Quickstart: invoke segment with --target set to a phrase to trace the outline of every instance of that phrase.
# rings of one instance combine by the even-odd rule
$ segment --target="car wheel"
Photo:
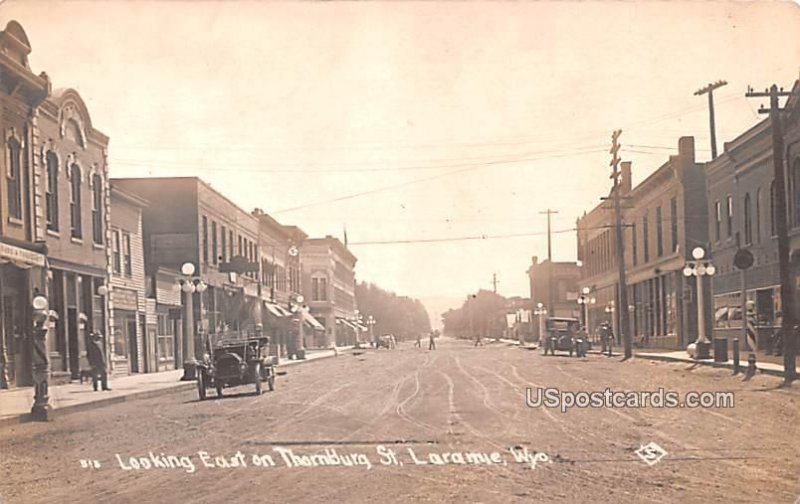
[[[261,366],[260,362],[254,365],[253,374],[254,378],[256,395],[260,395],[263,393],[262,388]]]
[[[197,386],[198,390],[199,400],[202,401],[206,399],[206,382],[205,375],[201,370],[197,375]]]

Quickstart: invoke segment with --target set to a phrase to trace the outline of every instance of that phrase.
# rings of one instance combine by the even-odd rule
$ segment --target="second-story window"
[[[670,203],[671,233],[671,252],[676,252],[678,247],[678,213],[677,198],[672,196]]]
[[[744,230],[744,241],[746,245],[752,244],[752,240],[753,236],[752,229],[751,201],[749,192],[745,196],[743,204]]]
[[[82,238],[82,221],[81,184],[82,175],[80,167],[76,164],[72,164],[70,172],[70,200],[71,232],[71,236],[78,239]]]
[[[220,258],[222,263],[228,262],[227,247],[227,231],[224,225],[221,228],[221,251]]]
[[[648,215],[649,214],[645,213],[642,219],[643,251],[643,260],[645,263],[649,262],[649,230]]]
[[[206,216],[202,216],[202,252],[203,262],[208,265],[209,259],[209,253],[208,248],[209,244],[208,237],[208,220]]]
[[[662,207],[658,206],[656,209],[656,237],[657,257],[663,256],[663,230]]]
[[[776,194],[775,181],[773,180],[770,187],[770,214],[771,232],[771,236],[776,236]]]
[[[54,151],[48,151],[46,155],[46,169],[47,179],[45,199],[46,212],[46,219],[47,229],[53,231],[58,231],[59,227],[58,176],[58,158]]]
[[[761,187],[758,187],[756,191],[755,204],[755,241],[760,244],[761,241],[761,192],[762,194]]]
[[[632,243],[632,261],[634,266],[636,266],[638,262],[638,248],[637,237],[636,226],[635,224],[631,227]]]
[[[92,175],[92,212],[93,240],[95,244],[104,244],[103,235],[103,196],[102,177],[98,174]]]
[[[9,157],[9,162],[7,178],[8,213],[11,218],[22,219],[21,171],[22,155],[21,143],[16,138],[11,138],[8,142],[7,146]]]
[[[122,271],[121,264],[121,242],[120,231],[116,229],[112,230],[112,267],[114,274],[120,275]]]
[[[327,278],[312,278],[312,300],[317,301],[327,301]]]
[[[726,225],[727,237],[731,237],[733,234],[733,211],[734,213],[733,204],[733,198],[730,194],[727,197],[727,216]]]
[[[123,260],[124,274],[129,277],[132,276],[132,266],[131,243],[131,235],[127,232],[123,232],[122,238]]]
[[[715,214],[715,240],[718,241],[721,239],[721,227],[722,217],[721,204],[719,200],[715,201],[715,209],[714,207]]]
[[[217,265],[219,262],[217,236],[217,223],[214,221],[212,221],[211,226],[212,256],[213,264]]]

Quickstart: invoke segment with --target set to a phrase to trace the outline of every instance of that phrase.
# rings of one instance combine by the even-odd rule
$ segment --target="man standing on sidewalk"
[[[89,344],[87,348],[87,355],[91,368],[94,392],[98,390],[98,381],[102,386],[102,390],[107,391],[111,390],[108,386],[107,382],[106,359],[104,351],[103,337],[99,333],[91,332]]]

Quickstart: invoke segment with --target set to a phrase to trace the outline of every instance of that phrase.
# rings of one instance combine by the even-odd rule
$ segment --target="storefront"
[[[31,354],[31,330],[32,324],[30,302],[36,289],[40,291],[44,275],[45,257],[40,253],[7,243],[0,243],[0,388],[32,385]]]

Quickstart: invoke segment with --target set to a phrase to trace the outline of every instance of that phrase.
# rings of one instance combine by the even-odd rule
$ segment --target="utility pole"
[[[620,330],[624,345],[624,359],[632,358],[632,341],[630,333],[626,275],[625,268],[623,231],[620,201],[621,197],[620,192],[621,185],[620,178],[621,174],[618,167],[620,160],[618,153],[621,146],[618,141],[622,130],[618,129],[612,133],[612,146],[610,150],[612,157],[611,161],[613,186],[612,193],[615,215],[616,253],[616,258],[618,266],[618,274]]]
[[[497,279],[497,274],[495,273],[493,273],[493,282],[492,280],[493,287],[493,291],[496,295],[497,291],[497,285],[499,282]]]
[[[713,98],[713,91],[728,84],[725,80],[720,80],[715,83],[711,83],[695,92],[694,95],[699,96],[704,94],[708,94],[710,129],[712,159],[717,158],[717,151],[715,131],[715,118]]]
[[[554,300],[553,291],[553,260],[552,256],[551,223],[551,215],[559,212],[548,208],[546,211],[541,211],[538,213],[547,215],[547,238],[548,260],[548,306],[547,308],[551,316],[555,316],[554,305],[553,307]]]
[[[759,113],[769,113],[773,148],[773,158],[775,189],[776,228],[778,243],[779,267],[781,284],[780,288],[782,311],[782,318],[781,331],[783,336],[784,374],[784,386],[790,385],[797,377],[795,358],[796,350],[794,329],[795,321],[794,289],[791,280],[787,215],[785,175],[783,154],[784,146],[779,104],[779,96],[789,96],[792,92],[787,92],[773,84],[769,89],[762,92],[756,92],[749,86],[745,97],[770,97],[770,109],[765,109],[762,104]]]

